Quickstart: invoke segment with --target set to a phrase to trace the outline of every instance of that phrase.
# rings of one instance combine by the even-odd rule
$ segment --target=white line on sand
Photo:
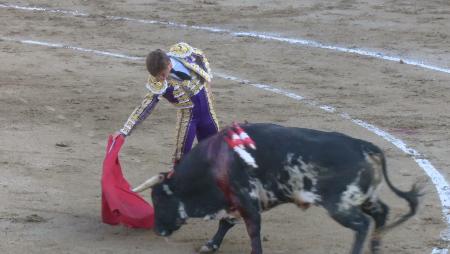
[[[263,40],[283,42],[295,45],[331,50],[339,52],[354,54],[369,57],[390,61],[398,62],[439,72],[450,74],[450,68],[427,64],[421,60],[409,59],[398,56],[389,55],[382,52],[378,52],[360,48],[352,48],[322,43],[317,41],[299,38],[293,38],[271,35],[266,32],[255,32],[235,31],[221,28],[206,26],[200,26],[183,24],[169,21],[163,21],[143,19],[139,19],[127,17],[115,16],[105,16],[106,19],[113,20],[136,22],[146,24],[154,24],[170,26],[185,29],[189,29],[200,30],[215,33],[219,33],[228,34],[234,37],[249,37]],[[92,15],[87,13],[76,11],[54,9],[39,7],[31,7],[8,4],[0,4],[0,8],[7,8],[28,11],[38,11],[52,13],[58,13],[66,15],[79,16],[85,17]]]

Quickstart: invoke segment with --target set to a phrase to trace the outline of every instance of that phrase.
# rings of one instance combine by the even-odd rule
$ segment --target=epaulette
[[[193,49],[189,44],[182,42],[180,42],[170,47],[169,51],[167,54],[167,55],[179,58],[185,58],[189,56],[193,53]]]
[[[154,94],[159,95],[163,94],[166,90],[168,86],[167,81],[161,82],[157,80],[154,76],[150,75],[149,76],[148,81],[146,85],[146,88],[151,92]]]
[[[177,58],[184,66],[193,71],[199,75],[208,82],[211,82],[212,74],[210,69],[208,60],[200,49],[194,48],[188,44],[184,42],[180,42],[170,47],[169,51],[166,55]],[[186,60],[193,54],[198,55],[202,57],[206,70],[203,69],[197,64]]]

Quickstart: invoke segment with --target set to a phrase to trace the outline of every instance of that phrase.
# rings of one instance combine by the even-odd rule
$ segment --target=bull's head
[[[187,217],[183,205],[171,189],[173,180],[165,173],[161,173],[151,178],[139,186],[133,189],[134,192],[140,192],[152,187],[152,199],[155,212],[155,232],[162,236],[168,236],[180,228],[182,224],[184,224]]]

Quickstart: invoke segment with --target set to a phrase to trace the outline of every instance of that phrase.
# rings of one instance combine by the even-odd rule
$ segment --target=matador
[[[120,135],[129,136],[136,126],[147,118],[151,113],[159,101],[163,97],[177,108],[176,146],[173,158],[174,165],[192,148],[195,137],[200,141],[218,132],[219,126],[214,110],[210,85],[212,74],[208,60],[201,50],[193,47],[186,43],[181,42],[172,46],[167,53],[160,49],[150,52],[146,59],[147,70],[149,71],[148,81],[146,85],[148,92],[139,106],[133,111],[124,125],[116,135]]]

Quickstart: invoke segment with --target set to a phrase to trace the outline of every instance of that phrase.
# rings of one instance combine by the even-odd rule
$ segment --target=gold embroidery
[[[181,81],[173,79],[169,79],[168,84],[173,87],[173,96],[178,100],[172,104],[179,109],[187,108],[191,108],[194,106],[190,98],[191,97],[196,95],[204,87],[203,82],[199,79],[197,75],[191,75],[193,79]]]
[[[204,87],[205,87],[205,93],[207,98],[208,108],[209,106],[209,111],[218,131],[220,129],[219,127],[219,123],[217,117],[217,116],[214,109],[213,104],[214,101],[212,93],[210,89],[210,84],[208,83],[206,83]]]
[[[173,85],[174,89],[173,92],[174,98],[178,98],[177,99],[182,96],[185,95],[185,91],[179,87],[181,86],[179,85]]]
[[[210,73],[205,72],[200,66],[196,64],[190,63],[183,59],[178,59],[184,66],[193,71],[199,75],[208,82],[211,82],[211,77]]]
[[[180,42],[170,47],[168,55],[176,58],[186,67],[194,72],[199,75],[208,82],[211,82],[212,77],[212,73],[210,67],[209,62],[203,53],[201,49],[194,48],[188,44],[183,42]],[[195,63],[190,63],[185,59],[194,53],[202,57],[203,61],[205,65],[206,71],[202,69],[199,65]]]
[[[193,75],[191,80],[182,81],[181,86],[185,92],[192,96],[196,95],[203,87],[204,86],[202,81],[197,78],[197,76]]]
[[[191,120],[192,114],[192,109],[182,109],[177,111],[177,118],[176,139],[176,149],[173,157],[174,161],[179,160],[183,155],[183,151],[187,137],[188,133],[189,124]]]
[[[170,47],[168,55],[171,56],[172,56],[179,58],[184,58],[191,55],[193,51],[193,49],[189,44],[182,42],[180,42]]]
[[[205,55],[204,54],[202,50],[196,48],[195,47],[193,52],[198,55],[202,56],[203,60],[206,70],[207,74],[209,75],[210,79],[208,82],[211,82],[211,80],[213,77],[213,75],[211,71],[209,62]]]
[[[154,96],[152,93],[147,93],[140,105],[134,109],[134,110],[130,115],[127,121],[124,126],[124,127],[119,131],[125,135],[128,135],[140,119],[140,117],[143,112],[152,101]]]
[[[147,85],[146,83],[146,88],[152,92],[153,94],[157,94],[160,95],[164,93],[168,86],[167,81],[165,82],[161,82],[157,80],[154,76],[150,75],[149,74]]]

